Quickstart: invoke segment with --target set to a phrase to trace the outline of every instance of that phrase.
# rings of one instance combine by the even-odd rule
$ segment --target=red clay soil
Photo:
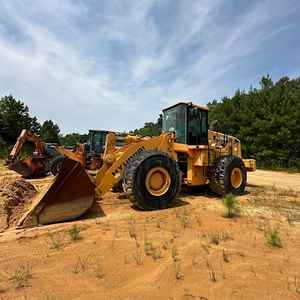
[[[96,204],[92,213],[81,220],[20,230],[8,230],[0,234],[0,300],[14,299],[59,300],[79,299],[136,300],[151,300],[260,299],[296,300],[300,298],[300,193],[289,189],[281,190],[274,187],[248,187],[246,194],[236,198],[240,209],[239,216],[232,218],[224,217],[225,209],[220,199],[200,189],[183,191],[172,208],[159,211],[141,211],[133,208],[129,200],[116,193],[108,193],[100,202]],[[42,181],[32,182],[38,190],[42,190]],[[74,232],[79,234],[74,241]],[[276,177],[276,172],[271,176]]]
[[[31,203],[32,198],[37,192],[34,186],[29,182],[22,179],[12,179],[10,180],[2,181],[0,184],[0,232],[8,228],[8,227],[15,226],[17,222],[26,210]]]

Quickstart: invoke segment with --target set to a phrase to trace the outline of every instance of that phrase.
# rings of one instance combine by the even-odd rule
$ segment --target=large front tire
[[[225,156],[218,160],[214,168],[211,173],[211,178],[210,187],[212,191],[220,195],[224,195],[230,193],[236,195],[240,195],[244,193],[246,185],[247,179],[247,174],[246,169],[243,162],[239,157],[233,156]]]
[[[170,206],[180,190],[181,184],[181,178],[179,168],[177,162],[172,160],[167,154],[155,151],[143,151],[130,159],[125,168],[123,183],[123,189],[130,195],[130,199],[134,205],[144,210],[153,210],[166,208]]]

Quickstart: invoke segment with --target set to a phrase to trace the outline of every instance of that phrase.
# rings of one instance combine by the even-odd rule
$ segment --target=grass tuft
[[[231,194],[229,194],[225,196],[223,200],[223,204],[226,210],[224,217],[231,218],[232,218],[238,215],[240,210],[237,203],[235,196]]]
[[[144,249],[145,255],[150,256],[152,256],[154,249],[154,247],[152,241],[151,241],[147,239],[145,239],[144,242]]]
[[[10,279],[13,283],[14,287],[17,289],[22,288],[26,286],[28,282],[28,279],[31,278],[31,269],[29,265],[27,264],[21,264],[17,266],[17,267],[14,271]]]
[[[69,235],[72,241],[75,241],[81,239],[80,233],[80,229],[75,223],[69,230]]]
[[[178,251],[176,247],[174,246],[173,245],[171,252],[172,258],[174,263],[175,262],[176,262],[180,260]]]
[[[282,248],[282,244],[280,234],[278,230],[276,229],[272,229],[268,231],[265,234],[266,239],[268,244],[273,247]]]
[[[54,249],[59,250],[61,247],[61,241],[56,237],[55,237],[53,233],[49,232],[49,236],[52,246],[51,248]]]
[[[191,218],[190,211],[185,208],[184,209],[181,214],[178,215],[180,223],[183,229],[187,228],[191,223]]]

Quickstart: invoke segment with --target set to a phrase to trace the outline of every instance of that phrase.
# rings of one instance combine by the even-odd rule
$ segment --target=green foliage
[[[0,137],[0,159],[6,159],[10,151],[10,149],[11,147],[5,142],[1,136]]]
[[[10,144],[14,144],[22,129],[27,129],[33,132],[38,134],[40,129],[40,125],[38,122],[36,117],[31,117],[29,114],[29,108],[24,103],[19,100],[16,100],[13,96],[9,95],[10,96],[5,96],[0,99],[0,135],[3,140]]]
[[[223,204],[226,209],[226,212],[225,217],[231,218],[238,214],[238,207],[235,196],[231,194],[229,194],[225,196],[223,200]]]
[[[178,251],[176,247],[174,245],[171,250],[171,253],[173,262],[176,262],[180,260],[179,257]]]
[[[79,143],[86,143],[88,139],[88,135],[86,134],[72,133],[70,134],[66,134],[65,136],[61,136],[60,139],[60,144],[66,146],[74,146]]]
[[[220,101],[214,100],[208,104],[210,111],[209,116],[210,124],[217,120],[214,130],[233,135],[240,139],[242,143],[243,156],[249,158],[256,158],[259,167],[268,168],[294,168],[300,170],[300,95],[300,78],[291,80],[287,77],[284,77],[274,84],[269,76],[264,76],[261,80],[259,89],[252,88],[247,92],[238,90],[232,98],[225,97]]]
[[[267,242],[270,246],[280,248],[282,247],[282,243],[281,240],[280,235],[277,229],[271,229],[271,230],[265,233],[265,234],[267,241]]]
[[[53,123],[53,121],[51,120],[46,120],[41,127],[40,132],[41,137],[43,141],[43,142],[50,143],[59,143],[59,136],[60,130],[57,124]]]
[[[21,264],[17,266],[17,267],[14,271],[10,279],[11,279],[15,288],[21,288],[26,286],[29,278],[31,277],[31,270],[29,265],[27,264]]]
[[[49,232],[49,236],[51,243],[52,248],[58,250],[61,248],[61,243],[60,239],[53,234],[54,233]]]
[[[6,143],[0,134],[0,148],[2,148],[6,146]]]
[[[70,228],[69,233],[71,240],[75,241],[80,239],[81,238],[80,235],[80,229],[76,224],[74,225]]]
[[[161,131],[162,123],[162,117],[160,116],[156,123],[151,122],[145,123],[143,127],[139,129],[135,129],[133,132],[134,135],[147,136],[156,136],[160,135]]]
[[[191,221],[191,216],[189,211],[185,208],[182,212],[179,216],[178,215],[179,219],[181,225],[184,229],[188,227],[190,225]]]

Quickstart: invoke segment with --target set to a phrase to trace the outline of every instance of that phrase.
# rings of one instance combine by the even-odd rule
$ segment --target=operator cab
[[[191,145],[208,145],[208,108],[205,106],[194,105],[193,103],[187,103],[181,102],[174,105],[163,110],[163,114],[162,129],[165,132],[175,132],[176,136],[176,142],[179,143]]]
[[[109,132],[110,131],[98,130],[91,130],[90,128],[88,138],[88,146],[86,147],[90,148],[88,150],[89,152],[102,153],[105,146],[106,136]]]

